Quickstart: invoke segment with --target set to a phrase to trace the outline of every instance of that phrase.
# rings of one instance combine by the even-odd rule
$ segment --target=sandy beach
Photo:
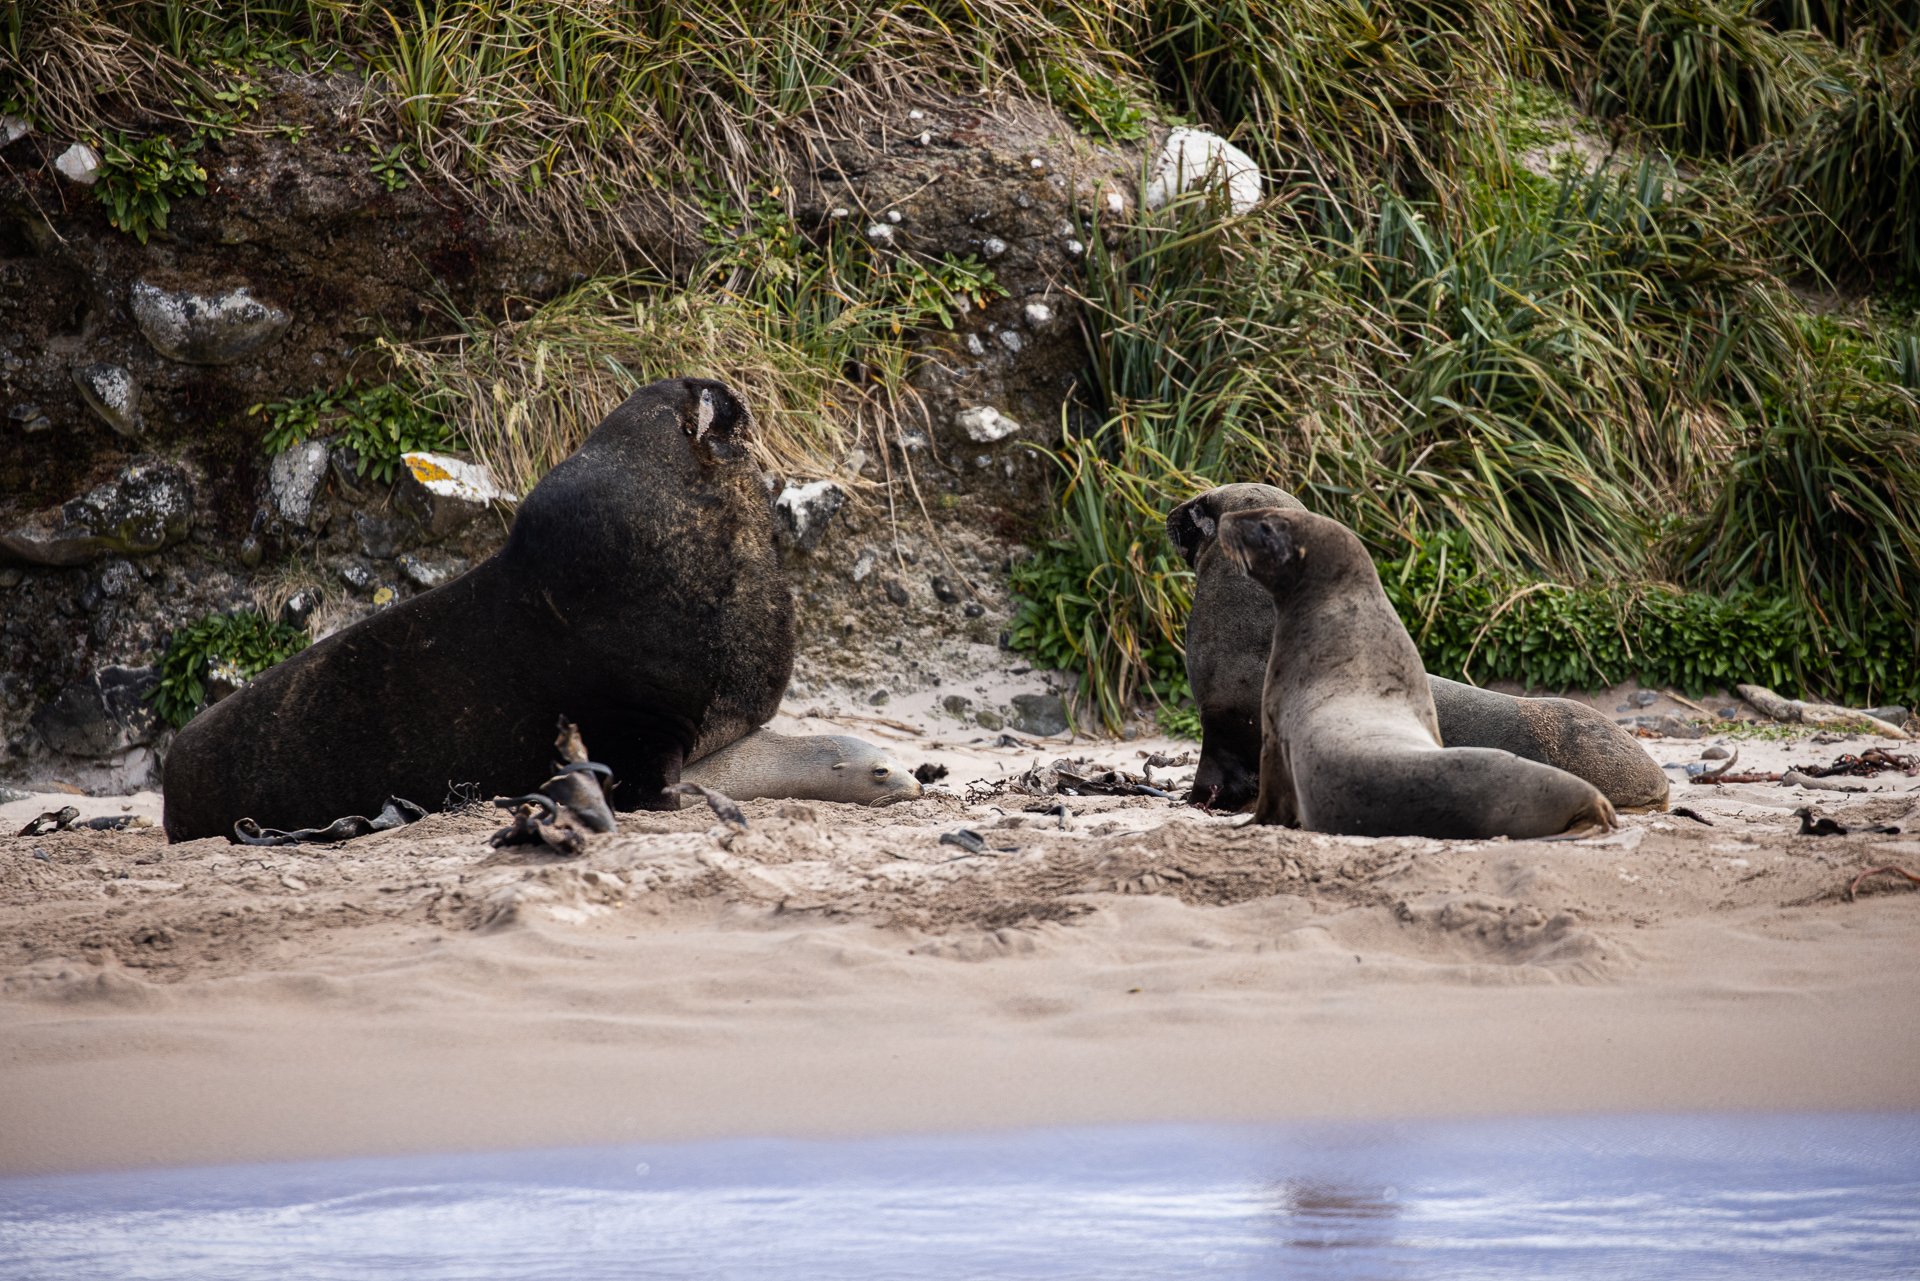
[[[1033,797],[1008,784],[1031,766],[1075,756],[1137,772],[1152,752],[1192,760],[1189,742],[1003,738],[940,720],[931,694],[870,713],[790,702],[776,729],[861,733],[950,772],[921,799],[881,809],[770,800],[747,803],[748,831],[731,836],[706,811],[631,815],[576,860],[487,845],[498,811],[452,813],[334,847],[250,848],[215,840],[167,846],[156,829],[1,838],[0,1173],[739,1135],[815,1136],[1101,1122],[1699,1110],[1920,1108],[1920,897],[1894,876],[1845,892],[1862,869],[1896,863],[1920,872],[1920,779],[1886,771],[1846,792],[1675,781],[1672,802],[1699,815],[1636,814],[1604,838],[1532,842],[1346,838],[1255,827],[1149,796]],[[1732,739],[1743,770],[1776,770],[1899,742],[1806,735]],[[1845,824],[1897,824],[1901,832],[1802,837],[1793,810],[1808,803]],[[86,813],[158,813],[155,796],[55,798]],[[1646,740],[1663,764],[1697,761],[1706,738]],[[32,798],[0,807],[9,834],[50,802]],[[939,840],[962,827],[982,834],[982,853]],[[1191,763],[1154,772],[1175,795]]]

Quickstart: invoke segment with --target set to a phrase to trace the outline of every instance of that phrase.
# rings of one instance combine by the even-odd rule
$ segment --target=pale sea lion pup
[[[876,805],[917,798],[923,789],[911,771],[876,745],[854,737],[838,735],[786,736],[762,728],[682,769],[681,778],[740,801],[761,798],[814,800]]]
[[[1359,538],[1337,522],[1299,510],[1268,508],[1231,513],[1219,520],[1220,547],[1275,599],[1276,619],[1263,702],[1263,743],[1255,820],[1353,836],[1417,835],[1442,838],[1543,837],[1583,828],[1615,826],[1613,807],[1595,787],[1567,772],[1496,749],[1441,746],[1437,715],[1418,652],[1384,592],[1372,562]]]
[[[1260,747],[1259,716],[1274,619],[1273,599],[1217,548],[1217,521],[1231,512],[1264,507],[1305,510],[1291,494],[1266,484],[1235,484],[1214,488],[1177,507],[1168,517],[1168,533],[1196,572],[1195,598],[1186,633],[1187,668],[1203,731],[1201,756],[1190,801],[1230,811],[1242,808],[1255,798]],[[1669,779],[1638,742],[1593,708],[1569,699],[1518,697],[1429,676],[1443,745],[1497,748],[1568,771],[1598,787],[1617,808],[1662,808],[1668,799]]]

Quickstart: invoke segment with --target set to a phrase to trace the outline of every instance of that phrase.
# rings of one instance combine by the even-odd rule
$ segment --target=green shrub
[[[350,380],[342,387],[317,389],[302,397],[253,406],[248,412],[268,419],[262,448],[274,455],[313,436],[331,435],[356,454],[356,474],[372,474],[379,483],[391,483],[403,453],[462,448],[460,436],[433,405],[434,400],[392,382],[363,385]]]
[[[1554,584],[1485,568],[1476,561],[1470,543],[1456,533],[1422,538],[1406,555],[1379,565],[1383,585],[1433,674],[1482,683],[1506,679],[1540,690],[1601,687],[1632,679],[1696,696],[1740,683],[1758,683],[1787,693],[1866,706],[1920,697],[1920,654],[1913,646],[1913,626],[1887,615],[1872,621],[1860,636],[1836,641],[1792,595],[1751,588],[1715,595],[1650,583]]]
[[[94,186],[95,197],[108,208],[111,225],[134,236],[144,245],[153,231],[165,231],[173,202],[186,195],[205,195],[207,173],[192,157],[202,147],[198,137],[179,147],[165,135],[137,139],[115,134],[102,143],[100,172]]]
[[[149,697],[161,719],[176,728],[185,724],[205,707],[208,672],[213,663],[229,663],[247,680],[304,649],[310,641],[303,630],[270,620],[251,610],[210,616],[172,631],[160,667],[160,681]]]
[[[1818,30],[1837,45],[1845,46],[1863,37],[1890,48],[1911,37],[1920,26],[1920,15],[1909,0],[1759,0],[1754,11],[1781,31]]]

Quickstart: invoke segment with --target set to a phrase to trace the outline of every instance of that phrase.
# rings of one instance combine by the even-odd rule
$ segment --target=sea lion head
[[[820,736],[836,753],[830,769],[834,777],[828,790],[836,794],[819,797],[875,806],[918,798],[922,793],[922,785],[912,772],[878,746],[851,736]]]
[[[588,447],[626,450],[646,459],[655,467],[676,455],[667,446],[677,438],[689,446],[683,453],[702,467],[724,465],[745,457],[753,426],[750,410],[724,383],[708,379],[678,378],[659,381],[637,389],[605,419],[589,439]]]
[[[1198,570],[1202,556],[1215,543],[1220,519],[1233,512],[1262,508],[1305,509],[1293,495],[1273,486],[1253,483],[1237,483],[1213,488],[1176,507],[1167,517],[1167,532],[1190,566]]]
[[[1231,513],[1221,517],[1218,536],[1220,552],[1280,602],[1311,581],[1333,581],[1358,572],[1373,574],[1371,561],[1357,535],[1337,521],[1302,510],[1263,508]]]

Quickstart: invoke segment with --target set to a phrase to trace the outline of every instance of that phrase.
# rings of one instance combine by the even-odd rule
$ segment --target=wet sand
[[[707,812],[632,815],[575,861],[487,846],[498,812],[443,815],[334,848],[254,849],[211,840],[167,847],[156,830],[0,839],[0,1173],[729,1136],[822,1136],[1098,1123],[1607,1112],[1920,1108],[1920,896],[1885,877],[1846,902],[1846,885],[1865,866],[1920,863],[1920,780],[1886,772],[1849,794],[1754,784],[1673,788],[1712,827],[1670,814],[1630,815],[1606,838],[1552,842],[1376,840],[1253,828],[1149,797],[1070,798],[1067,825],[1003,783],[1037,761],[1075,754],[1138,771],[1144,752],[1193,750],[1189,743],[1014,741],[939,724],[922,709],[808,720],[797,707],[777,728],[860,733],[951,769],[935,795],[876,811],[821,803],[749,802],[750,830],[728,841]],[[1742,768],[1780,769],[1887,742],[1740,741]],[[1791,810],[1809,802],[1839,819],[1899,823],[1903,834],[1801,837]],[[1661,761],[1693,760],[1708,740],[1649,740]],[[86,812],[155,811],[148,798],[71,800]],[[960,826],[981,831],[990,848],[978,856],[937,839]],[[10,833],[38,804],[0,806]],[[1174,789],[1191,767],[1156,771]]]

